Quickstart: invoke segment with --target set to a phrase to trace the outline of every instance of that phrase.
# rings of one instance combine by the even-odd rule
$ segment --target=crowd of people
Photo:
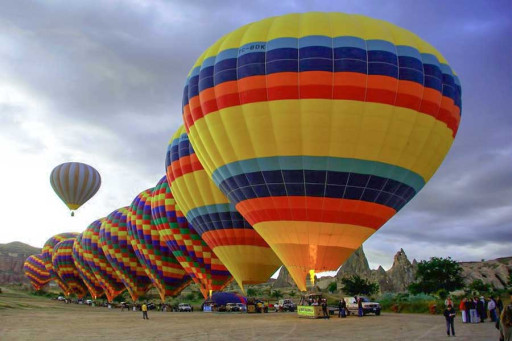
[[[512,291],[509,291],[511,303],[504,307],[503,302],[499,296],[495,297],[490,296],[486,298],[484,296],[466,297],[461,300],[459,306],[463,323],[483,323],[487,320],[495,324],[496,328],[500,330],[500,341],[512,341]],[[454,323],[456,314],[454,301],[449,296],[445,301],[445,305],[444,316],[446,320],[446,332],[448,336],[455,336]]]

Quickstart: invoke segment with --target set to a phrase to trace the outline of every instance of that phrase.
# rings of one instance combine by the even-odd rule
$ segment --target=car
[[[65,301],[65,297],[61,296],[58,296],[57,300],[60,301]]]
[[[247,310],[247,306],[245,304],[241,303],[236,303],[237,307],[239,307],[239,311],[244,312],[248,311]]]
[[[85,304],[90,305],[92,305],[92,300],[91,299],[87,299],[85,302]]]
[[[192,312],[193,310],[193,309],[190,304],[186,303],[179,303],[178,307],[178,311],[181,312]]]
[[[362,299],[363,315],[372,313],[379,317],[381,311],[381,305],[377,302],[373,302],[368,298],[360,295],[361,301]],[[348,315],[353,314],[358,315],[358,305],[356,297],[345,297],[344,299],[347,304]]]
[[[238,307],[237,303],[227,303],[226,306],[226,311],[229,312],[236,312],[241,311],[239,305]]]
[[[279,311],[287,311],[294,312],[297,308],[296,304],[290,299],[280,299],[278,303],[274,305],[274,308],[276,312]]]

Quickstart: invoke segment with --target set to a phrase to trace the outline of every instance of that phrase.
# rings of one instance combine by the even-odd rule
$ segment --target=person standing
[[[487,315],[485,307],[485,301],[483,296],[481,296],[479,300],[478,298],[476,302],[477,306],[477,313],[479,317],[480,321],[478,322],[483,323],[484,323]]]
[[[471,323],[477,323],[479,322],[477,312],[477,302],[476,298],[470,298],[470,319]]]
[[[143,319],[149,319],[148,316],[148,308],[146,303],[143,303],[141,308],[143,317]]]
[[[452,305],[448,305],[448,306],[444,311],[443,315],[444,314],[446,322],[446,331],[448,336],[450,336],[450,328],[452,336],[455,336],[454,325],[454,319],[456,314],[455,310]]]
[[[346,316],[346,303],[344,299],[340,299],[339,306],[338,304],[339,311],[339,315],[338,313],[339,318],[345,318]]]
[[[512,303],[507,306],[504,309],[500,317],[499,329],[500,331],[500,341],[512,341]]]
[[[466,323],[471,323],[471,316],[470,312],[471,306],[471,299],[469,298],[465,298],[465,305],[466,319]]]
[[[450,304],[453,308],[453,302],[450,296],[448,296],[445,301],[445,307],[448,307]]]
[[[329,319],[330,317],[327,310],[327,304],[326,299],[323,299],[321,303],[322,310],[323,314],[323,318],[325,319]]]
[[[460,303],[459,308],[459,309],[461,312],[462,318],[462,322],[465,323],[466,323],[467,319],[466,314],[466,307],[465,309],[466,303],[466,298],[463,298]]]
[[[496,309],[496,303],[493,297],[490,297],[489,302],[487,308],[489,312],[489,316],[491,320],[491,322],[496,322],[497,318]]]
[[[358,302],[357,300],[358,306],[358,315],[359,317],[363,317],[364,313],[363,311],[362,298],[360,297],[358,297]]]

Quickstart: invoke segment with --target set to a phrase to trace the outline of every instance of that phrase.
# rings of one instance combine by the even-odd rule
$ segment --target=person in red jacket
[[[461,310],[462,318],[462,322],[465,323],[467,322],[467,313],[465,307],[467,299],[465,298],[463,298],[460,303],[459,308],[460,312]]]

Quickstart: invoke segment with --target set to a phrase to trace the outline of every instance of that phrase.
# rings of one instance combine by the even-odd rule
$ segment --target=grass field
[[[143,320],[140,312],[124,311],[83,305],[69,304],[6,289],[3,289],[0,299],[0,340],[132,340],[289,340],[327,340],[334,339],[357,340],[443,340],[447,339],[444,329],[444,317],[437,315],[383,313],[380,317],[368,316],[363,318],[351,317],[344,319],[316,320],[300,319],[293,313],[244,314],[238,313],[209,313],[195,312],[191,313],[149,312],[150,320]],[[458,317],[455,327],[458,340],[498,340],[498,333],[491,322],[479,324],[462,324]]]

